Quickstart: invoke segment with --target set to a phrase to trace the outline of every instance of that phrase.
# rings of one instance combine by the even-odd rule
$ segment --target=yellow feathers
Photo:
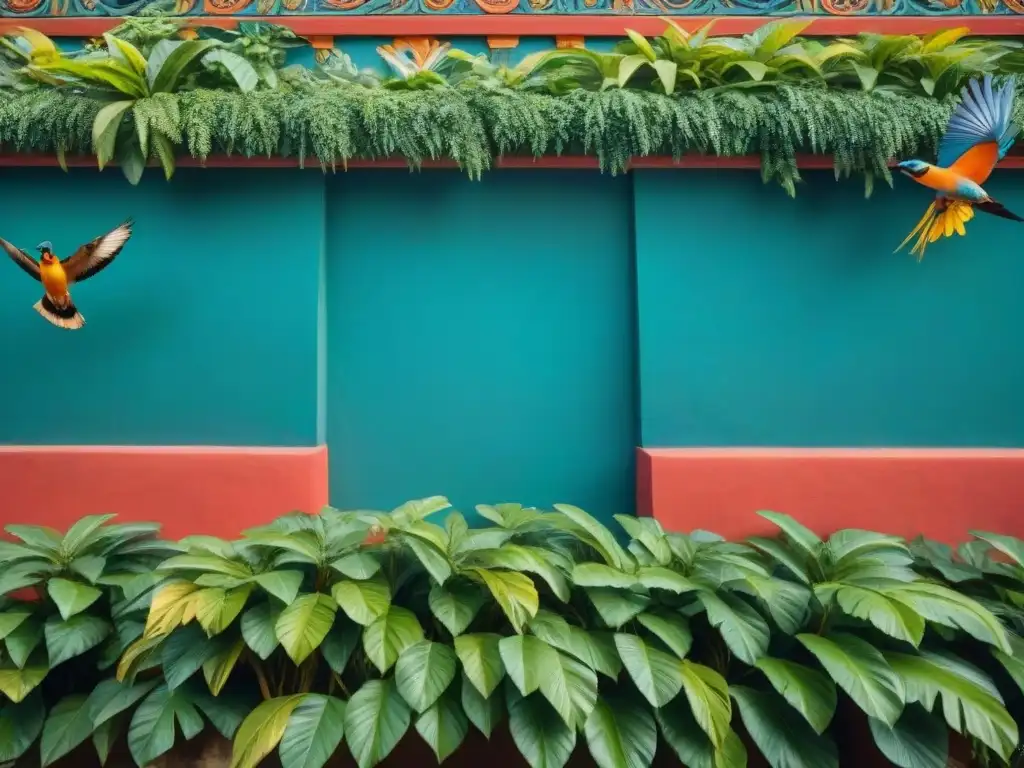
[[[939,238],[965,234],[965,223],[973,218],[975,213],[971,204],[965,201],[945,199],[941,208],[935,202],[931,203],[921,220],[902,243],[897,247],[896,251],[902,250],[916,235],[917,240],[910,253],[922,260],[928,243],[936,242]]]

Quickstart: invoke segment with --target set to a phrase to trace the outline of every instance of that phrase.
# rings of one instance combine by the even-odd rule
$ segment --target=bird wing
[[[41,281],[40,269],[36,261],[23,251],[7,241],[0,238],[0,245],[17,265],[36,280]]]
[[[951,117],[944,135],[939,144],[938,165],[980,184],[987,179],[997,161],[1004,157],[1013,144],[1019,128],[1012,121],[1015,93],[1013,81],[1008,81],[997,90],[993,89],[992,75],[986,75],[982,81],[973,80],[963,89],[961,101]]]
[[[81,282],[94,275],[110,264],[120,252],[132,233],[132,221],[129,219],[113,230],[79,247],[74,254],[61,262],[67,275],[68,282]]]
[[[916,235],[917,241],[911,251],[919,260],[923,259],[927,245],[936,241],[941,237],[949,237],[954,234],[965,235],[965,223],[973,218],[974,210],[971,204],[965,201],[950,199],[945,202],[945,207],[941,207],[934,201],[929,207],[917,225],[895,251],[902,250]]]

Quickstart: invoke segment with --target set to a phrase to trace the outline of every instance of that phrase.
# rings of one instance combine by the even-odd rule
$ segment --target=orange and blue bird
[[[899,170],[920,184],[936,191],[936,197],[918,224],[896,250],[903,249],[916,235],[917,241],[911,251],[920,261],[928,244],[942,237],[965,234],[965,223],[974,217],[974,209],[1015,221],[1024,221],[990,196],[982,187],[996,165],[1012,147],[1019,129],[1012,121],[1015,96],[1015,84],[1011,79],[995,90],[992,77],[986,75],[983,81],[973,80],[963,89],[961,102],[954,111],[939,145],[937,161],[935,165],[916,159],[906,160],[897,164]]]
[[[53,253],[52,243],[45,241],[36,246],[41,255],[39,262],[17,247],[0,237],[0,245],[18,266],[44,286],[44,296],[32,307],[43,317],[55,326],[66,329],[81,329],[86,323],[71,298],[69,288],[71,284],[81,282],[96,274],[109,265],[120,252],[132,234],[132,222],[130,219],[113,230],[81,246],[68,258],[61,260]]]

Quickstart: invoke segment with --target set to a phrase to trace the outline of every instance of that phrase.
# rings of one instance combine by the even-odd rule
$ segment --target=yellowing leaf
[[[245,718],[239,727],[234,740],[230,768],[256,768],[261,762],[279,743],[284,733],[291,715],[304,698],[301,694],[268,700],[262,703]]]
[[[179,625],[188,623],[194,615],[194,607],[192,603],[195,594],[199,588],[190,582],[181,581],[168,584],[163,587],[153,595],[143,637],[146,638],[168,634]]]

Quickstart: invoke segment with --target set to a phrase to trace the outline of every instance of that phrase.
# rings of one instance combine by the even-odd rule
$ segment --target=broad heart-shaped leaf
[[[170,690],[174,690],[184,683],[203,666],[203,664],[217,652],[218,644],[207,638],[201,628],[193,623],[174,631],[163,643],[160,652],[164,678]]]
[[[937,700],[941,703],[942,712],[950,728],[965,735],[971,734],[1007,761],[1018,742],[1019,735],[1016,723],[1006,710],[999,692],[988,678],[976,668],[960,660],[944,654],[924,653],[917,655],[886,653],[885,658],[906,686],[906,698],[908,702],[917,702],[930,711],[934,711]]]
[[[407,535],[402,537],[403,542],[413,553],[436,584],[443,584],[451,577],[452,569],[448,559],[442,550],[430,543],[414,535]]]
[[[558,665],[557,650],[538,638],[526,634],[502,638],[498,644],[501,659],[510,679],[524,697],[540,689],[543,679],[552,675]]]
[[[176,734],[175,723],[179,726],[185,739],[191,739],[203,729],[203,719],[182,687],[172,692],[164,685],[160,685],[147,696],[134,712],[128,732],[128,747],[137,765],[146,765],[173,748]]]
[[[553,673],[541,680],[540,691],[562,718],[570,727],[579,728],[583,726],[595,706],[598,690],[598,680],[595,672],[574,657],[555,651],[556,664],[553,669]]]
[[[276,625],[282,610],[281,606],[269,602],[257,605],[245,611],[240,622],[242,636],[249,648],[262,660],[267,660],[279,644],[276,632]]]
[[[203,674],[211,693],[216,697],[220,694],[245,647],[244,640],[240,636],[232,643],[227,636],[219,637],[217,652],[205,661],[203,665]]]
[[[321,643],[326,636],[334,622],[337,605],[329,596],[319,593],[302,595],[282,611],[275,626],[275,632],[288,656],[296,664],[301,664]]]
[[[884,756],[895,766],[902,768],[946,768],[948,764],[949,734],[941,719],[924,710],[919,704],[911,703],[905,709],[893,728],[873,718],[868,719],[875,743]]]
[[[658,613],[652,612],[645,612],[637,616],[637,621],[664,643],[668,648],[680,658],[684,658],[689,653],[693,640],[688,621],[680,614],[666,611]]]
[[[539,596],[531,578],[523,573],[501,570],[490,570],[482,568],[471,568],[466,571],[480,580],[488,589],[494,599],[502,609],[515,631],[521,633],[526,623],[535,616],[539,607]]]
[[[68,619],[84,610],[94,603],[102,594],[101,590],[91,586],[61,578],[54,578],[49,580],[47,588],[63,619]]]
[[[781,578],[746,576],[747,584],[757,596],[761,604],[782,631],[788,634],[795,634],[803,629],[810,614],[812,601],[811,591],[806,587]]]
[[[392,667],[404,651],[410,646],[424,638],[423,630],[416,616],[409,610],[395,606],[390,606],[387,611],[364,629],[362,636],[364,652],[382,674]]]
[[[193,596],[192,607],[195,612],[196,619],[209,636],[213,636],[225,631],[234,621],[242,611],[253,588],[251,584],[247,584],[235,589],[209,588],[200,590]],[[329,601],[332,606],[334,601]]]
[[[736,595],[724,592],[719,594],[703,590],[698,595],[705,608],[709,622],[718,630],[729,649],[744,662],[752,664],[767,652],[771,632],[766,622],[756,610]]]
[[[91,738],[101,766],[105,766],[114,743],[123,733],[127,719],[126,715],[119,715],[94,728]]]
[[[243,721],[239,727],[234,739],[232,753],[231,768],[256,768],[274,749],[282,739],[292,714],[306,696],[300,694],[267,700],[258,705]]]
[[[130,708],[155,688],[159,681],[152,680],[135,684],[126,684],[113,679],[107,679],[97,685],[88,698],[89,717],[94,725],[98,726],[104,723]]]
[[[296,600],[302,581],[302,573],[298,571],[273,571],[260,574],[253,577],[253,581],[266,591],[287,605]]]
[[[500,652],[499,644],[502,639],[500,635],[489,633],[476,633],[455,637],[454,648],[467,678],[484,698],[489,698],[505,675],[505,669]]]
[[[297,708],[292,712],[280,743],[279,752],[282,768],[322,768],[336,751],[343,738],[346,702],[337,698],[316,694],[305,694]]]
[[[4,643],[11,661],[20,668],[25,666],[33,652],[44,639],[43,627],[34,616],[21,624],[5,638]]]
[[[6,638],[9,634],[20,626],[27,619],[33,615],[30,611],[18,610],[7,610],[0,614],[0,639]]]
[[[463,709],[475,727],[482,733],[489,738],[494,728],[505,714],[504,698],[501,692],[494,693],[488,698],[483,697],[465,673],[463,673],[461,685],[461,700]]]
[[[868,716],[874,717],[888,725],[894,724],[902,712],[905,700],[904,683],[878,650],[861,638],[843,633],[832,633],[828,637],[806,634],[797,635],[797,639],[815,656],[832,678]]]
[[[635,635],[619,633],[615,635],[615,641],[623,664],[637,688],[652,706],[663,707],[675,698],[683,687],[684,677],[680,660],[669,654],[654,648]]]
[[[0,669],[0,690],[7,698],[16,703],[22,702],[43,680],[49,671],[47,667],[33,663],[19,669]]]
[[[365,683],[349,700],[345,716],[346,741],[352,754],[360,768],[370,768],[383,760],[395,747],[407,731],[412,716],[409,708],[399,693],[393,680],[372,680]]]
[[[773,768],[840,768],[835,743],[826,735],[817,735],[806,721],[777,694],[763,692],[740,686],[732,686],[730,692],[738,707],[744,726],[758,749]]]
[[[732,707],[727,683],[722,676],[709,667],[684,660],[681,665],[683,678],[683,690],[690,705],[694,718],[716,749],[722,750],[730,730],[730,723],[732,716]]]
[[[40,746],[41,764],[44,768],[70,752],[89,737],[93,729],[93,723],[90,717],[86,696],[70,696],[63,699],[51,710],[43,728]]]
[[[363,629],[343,617],[336,620],[320,647],[321,653],[332,671],[340,675],[345,671],[352,653],[359,642]]]
[[[650,709],[643,701],[633,697],[611,696],[598,701],[587,719],[584,730],[590,753],[599,768],[633,768],[637,766],[650,766],[654,758],[657,745],[657,728]]]
[[[0,708],[0,761],[4,762],[16,760],[25,754],[39,736],[46,718],[46,711],[41,694],[37,693],[28,697],[20,703],[5,702]]]
[[[517,693],[509,703],[509,727],[514,743],[531,768],[563,768],[571,755],[576,743],[576,732],[561,719],[546,700],[538,694],[521,698]]]
[[[639,593],[608,588],[587,588],[585,592],[603,621],[609,628],[618,629],[644,611],[650,603],[650,598]]]
[[[828,726],[834,716],[838,700],[835,686],[831,679],[822,673],[805,666],[789,661],[775,658],[763,657],[754,665],[763,672],[777,692],[806,719],[816,733],[822,734]]]
[[[418,716],[415,725],[416,730],[433,751],[439,763],[448,758],[462,743],[469,729],[469,723],[457,696],[450,691],[438,699],[431,707]]]
[[[743,743],[733,730],[728,731],[722,750],[716,750],[707,736],[697,723],[685,697],[678,697],[668,705],[655,711],[655,715],[665,741],[672,749],[686,768],[747,768],[747,752]]]
[[[80,614],[65,621],[52,617],[44,626],[45,641],[51,669],[59,664],[82,654],[95,647],[107,637],[112,630],[111,625],[100,617]]]
[[[351,619],[357,623],[366,626],[387,612],[391,599],[391,594],[389,586],[383,578],[376,577],[365,581],[341,581],[332,588],[332,594],[336,602]]]
[[[362,552],[356,552],[344,556],[332,562],[330,566],[349,579],[364,580],[371,578],[380,571],[380,562],[372,555]]]
[[[470,625],[484,603],[484,598],[479,589],[471,585],[463,585],[450,583],[443,586],[434,585],[429,594],[428,601],[432,613],[454,637],[462,634]]]
[[[243,720],[252,711],[252,706],[248,696],[244,694],[230,693],[225,693],[215,696],[197,686],[190,689],[190,696],[192,701],[198,709],[202,711],[221,735],[228,739],[233,739]]]
[[[457,667],[457,659],[453,650],[446,645],[423,640],[407,647],[398,658],[395,668],[395,680],[399,691],[407,703],[418,713],[422,713],[433,705],[451,684],[454,679]]]

